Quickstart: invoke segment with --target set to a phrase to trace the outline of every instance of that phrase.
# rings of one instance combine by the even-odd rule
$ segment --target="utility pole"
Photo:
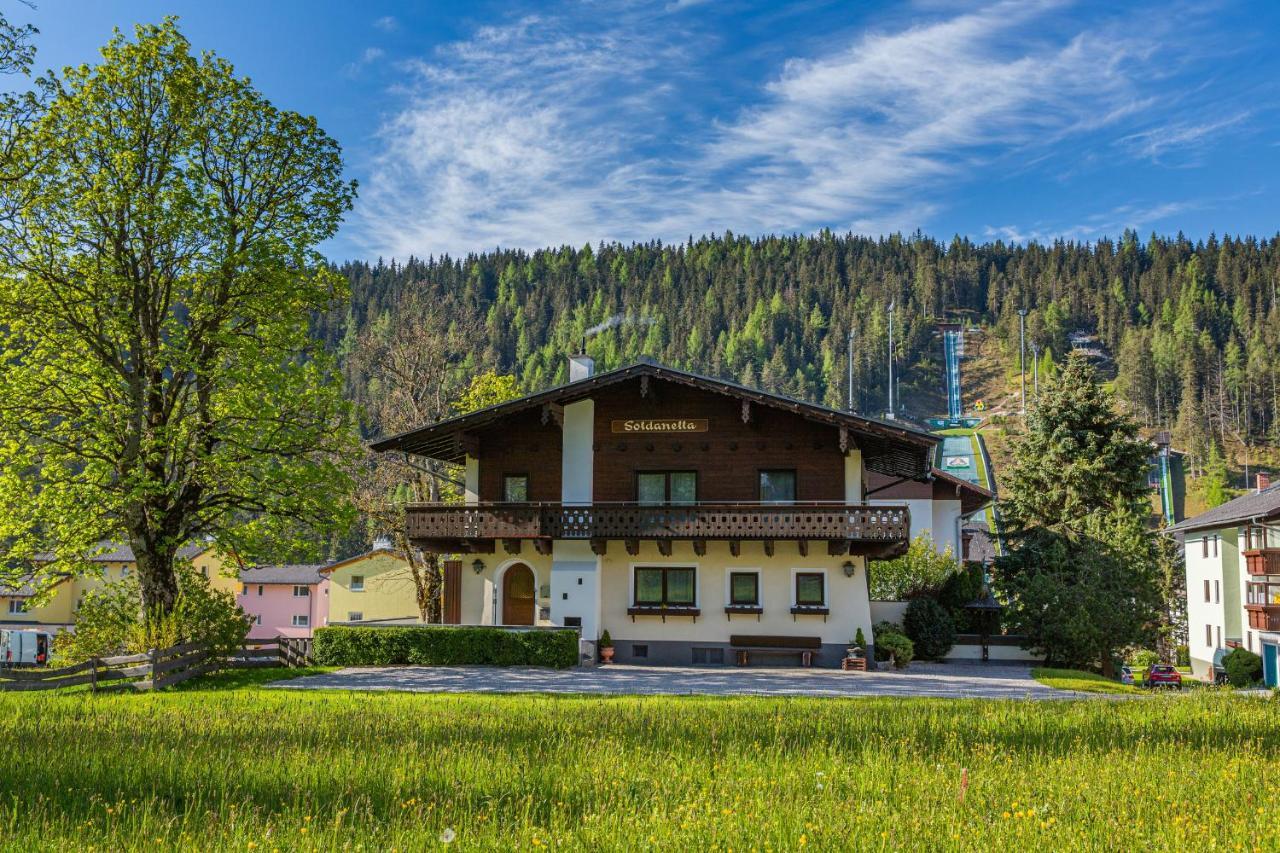
[[[851,415],[854,411],[854,353],[855,333],[852,324],[848,334],[848,362],[847,366],[848,374],[847,410]]]
[[[888,361],[888,407],[887,418],[891,420],[895,418],[894,400],[894,314],[895,302],[891,300],[888,309],[888,332],[889,338]]]
[[[1032,342],[1031,346],[1033,355],[1033,378],[1034,398],[1038,400],[1039,389],[1038,388],[1038,359],[1039,347],[1037,343]]]
[[[1021,414],[1025,416],[1026,412],[1025,360],[1025,353],[1026,349],[1025,340],[1025,317],[1027,313],[1027,309],[1021,309],[1018,311],[1019,317],[1020,351],[1020,373],[1021,395]]]

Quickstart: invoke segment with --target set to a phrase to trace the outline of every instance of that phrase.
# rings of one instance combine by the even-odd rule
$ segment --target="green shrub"
[[[176,567],[179,595],[172,613],[144,618],[140,587],[136,573],[87,593],[76,614],[75,632],[62,632],[56,642],[56,651],[62,662],[72,662],[122,653],[139,653],[189,642],[209,643],[218,655],[225,655],[242,645],[250,629],[247,617],[231,593],[213,589],[203,575],[188,565]]]
[[[1149,669],[1160,662],[1160,657],[1158,653],[1151,650],[1139,649],[1132,652],[1129,656],[1128,663],[1133,667],[1145,670]]]
[[[862,649],[866,648],[865,636],[862,627],[857,628],[853,642],[854,646]]]
[[[601,648],[613,648],[613,642],[609,632],[606,628],[603,632],[600,638],[598,645]]]
[[[906,635],[892,631],[877,633],[875,639],[876,660],[881,661],[887,661],[892,654],[895,668],[905,668],[914,657],[914,650],[912,642]]]
[[[911,640],[915,655],[927,660],[937,660],[946,656],[955,642],[955,627],[951,615],[936,601],[931,598],[923,597],[910,600],[903,618],[903,627],[905,635]]]
[[[1189,648],[1187,645],[1179,645],[1176,649],[1176,666],[1186,668],[1191,666]]]
[[[576,666],[579,654],[578,637],[576,631],[510,631],[487,627],[368,627],[330,626],[317,629],[314,636],[314,653],[317,664],[330,666],[457,665],[536,666],[563,668]]]
[[[1262,661],[1261,657],[1242,647],[1237,647],[1223,657],[1223,663],[1229,683],[1236,688],[1247,687],[1261,680],[1262,676]]]
[[[943,584],[936,596],[938,603],[951,614],[957,632],[966,633],[981,633],[984,620],[988,623],[986,627],[989,633],[999,633],[999,613],[976,612],[966,609],[965,605],[972,603],[982,594],[984,569],[980,563],[969,562],[964,564],[963,570],[949,576]]]

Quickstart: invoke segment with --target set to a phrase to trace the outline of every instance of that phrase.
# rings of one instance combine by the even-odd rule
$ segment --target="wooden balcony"
[[[1245,607],[1247,612],[1249,627],[1255,630],[1273,632],[1280,632],[1280,604],[1271,605],[1257,604],[1246,604]]]
[[[1262,548],[1260,549],[1247,549],[1242,552],[1245,559],[1246,572],[1252,576],[1273,575],[1280,576],[1280,548]]]
[[[640,541],[656,541],[662,554],[669,554],[674,541],[692,541],[695,553],[704,554],[706,541],[728,541],[735,556],[742,541],[761,541],[770,555],[776,541],[796,541],[804,555],[812,542],[825,542],[828,555],[863,554],[880,558],[904,553],[909,539],[910,519],[907,507],[833,504],[798,504],[710,503],[654,506],[627,503],[578,505],[521,503],[468,505],[416,504],[407,507],[408,536],[419,546],[436,553],[493,553],[499,541],[509,553],[519,553],[523,542],[530,541],[539,553],[550,553],[553,540],[589,540],[595,553],[606,553],[609,540],[622,541],[629,553],[636,554]]]

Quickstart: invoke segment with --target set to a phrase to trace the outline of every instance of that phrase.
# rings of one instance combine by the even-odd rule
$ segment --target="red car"
[[[1158,664],[1149,668],[1144,680],[1144,686],[1148,688],[1155,688],[1160,687],[1171,688],[1180,690],[1182,685],[1182,679],[1180,674],[1174,666],[1162,664]]]

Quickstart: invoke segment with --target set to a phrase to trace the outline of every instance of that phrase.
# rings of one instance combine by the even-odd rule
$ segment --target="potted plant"
[[[611,663],[614,656],[614,646],[609,631],[606,629],[602,634],[598,642],[599,655],[602,663]]]
[[[848,658],[861,658],[865,657],[865,634],[860,626],[856,632],[855,637],[850,647],[847,648],[846,653]]]

